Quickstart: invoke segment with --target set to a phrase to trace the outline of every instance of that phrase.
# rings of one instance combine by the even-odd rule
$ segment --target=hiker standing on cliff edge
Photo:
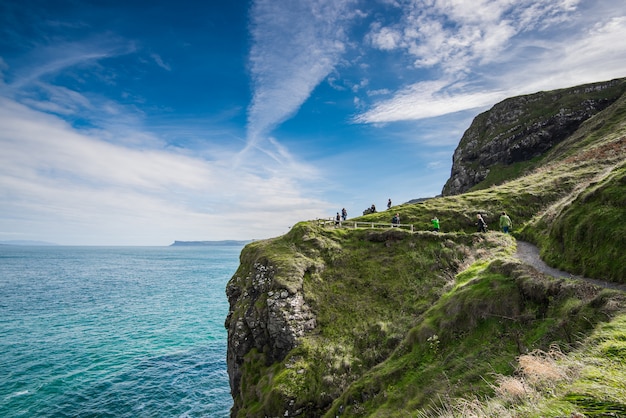
[[[509,231],[512,226],[512,222],[509,216],[503,211],[501,214],[499,222],[501,228],[504,233],[509,233]]]

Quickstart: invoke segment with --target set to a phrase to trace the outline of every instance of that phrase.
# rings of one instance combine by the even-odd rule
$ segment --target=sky
[[[4,0],[0,4],[0,240],[35,240],[67,245],[168,245],[175,241],[263,239],[283,235],[298,221],[332,217],[345,206],[351,218],[373,204],[384,210],[388,198],[396,205],[417,198],[438,195],[450,174],[453,152],[475,116],[508,97],[626,76],[626,0],[234,0],[230,1]]]

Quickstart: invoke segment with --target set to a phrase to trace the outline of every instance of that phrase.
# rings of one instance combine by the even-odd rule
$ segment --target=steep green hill
[[[399,228],[353,228],[355,221],[390,223],[390,212],[381,212],[350,220],[338,228],[313,221],[299,223],[285,236],[246,245],[241,256],[241,265],[226,289],[231,309],[225,324],[229,331],[228,364],[234,401],[233,417],[324,416],[416,417],[425,416],[495,416],[499,417],[626,416],[626,296],[619,290],[604,289],[580,280],[557,279],[538,272],[515,258],[516,237],[536,243],[549,263],[597,279],[625,283],[626,97],[622,97],[584,122],[573,133],[543,154],[535,168],[498,186],[396,207],[404,224],[414,224],[414,232]],[[498,214],[505,209],[514,221],[514,236],[497,232]],[[488,233],[475,233],[475,214],[482,213],[491,227]],[[442,233],[430,232],[430,218],[440,218]]]
[[[563,89],[526,95],[507,99],[495,105],[489,110],[477,116],[464,134],[453,156],[453,164],[450,177],[443,188],[442,195],[453,195],[501,184],[528,172],[546,163],[545,154],[564,140],[571,144],[572,135],[580,128],[583,123],[607,108],[622,96],[626,90],[626,79],[622,78]]]

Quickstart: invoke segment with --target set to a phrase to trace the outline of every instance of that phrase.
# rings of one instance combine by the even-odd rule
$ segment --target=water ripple
[[[225,365],[226,333],[223,326],[228,307],[224,292],[225,284],[237,268],[240,247],[195,248],[152,247],[148,248],[46,247],[29,248],[8,247],[0,249],[0,288],[3,298],[0,308],[0,411],[1,417],[227,417],[232,404]]]

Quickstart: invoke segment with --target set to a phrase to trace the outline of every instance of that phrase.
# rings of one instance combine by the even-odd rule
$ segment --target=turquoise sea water
[[[236,270],[241,247],[35,247],[0,246],[0,417],[227,417],[232,403],[225,364],[226,338],[224,322],[229,306],[223,289]]]

